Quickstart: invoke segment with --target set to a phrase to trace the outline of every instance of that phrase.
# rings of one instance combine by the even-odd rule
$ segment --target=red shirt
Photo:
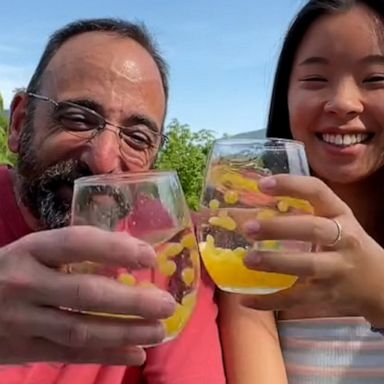
[[[150,384],[225,384],[225,380],[218,331],[216,323],[217,307],[213,299],[214,287],[204,270],[203,272],[196,309],[185,329],[175,340],[147,350],[147,361],[143,367],[110,366],[100,365],[80,365],[56,363],[42,363],[7,366],[0,366],[0,384]],[[26,224],[15,199],[12,182],[9,171],[6,167],[0,167],[0,247],[19,239],[32,231]]]

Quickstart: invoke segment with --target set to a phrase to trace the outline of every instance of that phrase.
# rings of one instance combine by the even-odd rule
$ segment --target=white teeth
[[[352,140],[353,140],[351,136],[352,135],[344,135],[343,140],[343,145],[350,145],[352,144]]]
[[[321,135],[323,141],[339,146],[348,146],[360,143],[367,139],[369,135],[360,133],[358,134],[332,134],[326,133]]]

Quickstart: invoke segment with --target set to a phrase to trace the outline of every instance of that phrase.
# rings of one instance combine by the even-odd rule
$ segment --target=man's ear
[[[18,92],[14,97],[11,103],[10,110],[10,119],[9,128],[8,145],[9,149],[14,153],[18,153],[19,149],[19,145],[21,133],[26,121],[27,107],[28,95],[24,92]]]

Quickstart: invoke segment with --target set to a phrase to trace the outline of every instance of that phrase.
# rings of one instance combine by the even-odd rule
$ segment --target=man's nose
[[[83,154],[82,159],[89,167],[93,174],[99,174],[116,173],[122,171],[122,163],[119,139],[117,133],[112,129],[105,129],[105,128],[96,134],[89,142],[86,150]]]

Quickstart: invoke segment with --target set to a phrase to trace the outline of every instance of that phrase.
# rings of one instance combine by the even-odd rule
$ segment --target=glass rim
[[[163,178],[172,176],[173,177],[177,176],[176,171],[169,171],[151,170],[149,171],[127,172],[116,173],[110,174],[103,174],[88,176],[84,176],[79,178],[74,181],[75,185],[90,186],[98,185],[102,185],[108,183],[115,184],[122,183],[133,183],[149,181],[154,181]]]
[[[288,139],[275,137],[257,138],[235,138],[237,137],[232,138],[221,138],[214,141],[214,146],[215,144],[226,145],[244,145],[261,144],[265,144],[269,142],[283,143],[289,146],[297,146],[304,147],[304,143],[301,141],[293,139]]]

